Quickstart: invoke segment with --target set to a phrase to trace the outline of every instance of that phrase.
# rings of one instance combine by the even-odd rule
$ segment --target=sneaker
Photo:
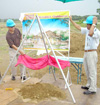
[[[12,80],[16,80],[15,76],[12,76]]]
[[[26,80],[26,76],[23,76],[23,80]],[[21,78],[22,80],[22,75]]]

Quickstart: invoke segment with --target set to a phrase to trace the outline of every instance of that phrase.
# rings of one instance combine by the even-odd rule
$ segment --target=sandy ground
[[[4,81],[2,85],[0,87],[0,104],[3,105],[75,105],[75,104],[74,104],[69,91],[68,90],[68,89],[63,88],[65,87],[65,83],[63,79],[61,79],[61,76],[56,74],[56,76],[57,80],[55,82],[53,75],[48,73],[46,73],[41,79],[35,78],[33,78],[33,77],[26,81],[27,82],[21,83],[20,77],[18,76],[16,81],[11,81],[10,76],[6,76]],[[26,98],[26,99],[22,97],[19,93],[19,91],[21,88],[29,86],[34,84],[34,85],[38,83],[39,83],[43,84],[46,83],[51,84],[55,86],[65,92],[66,96],[66,98],[64,99],[58,99],[57,97],[49,98],[43,99],[45,100],[37,101],[36,99],[32,100],[30,98]],[[72,84],[70,87],[71,90],[76,102],[76,104],[77,105],[99,105],[100,101],[99,99],[100,89],[98,89],[98,93],[93,95],[85,95],[83,94],[84,90],[81,89],[81,85],[76,85]],[[12,90],[4,90],[8,88],[12,88]],[[51,90],[53,90],[52,87]]]
[[[28,82],[22,83],[21,82],[20,77],[20,73],[18,69],[18,76],[16,82],[11,81],[11,76],[10,69],[7,73],[6,78],[5,78],[3,83],[0,87],[0,94],[3,94],[1,95],[0,96],[0,105],[36,105],[36,103],[27,102],[30,100],[23,101],[22,99],[17,93],[21,87],[31,84],[34,84],[41,81],[42,79],[42,83],[49,83],[61,88],[62,89],[64,89],[64,85],[65,85],[61,74],[59,70],[57,69],[56,68],[56,73],[58,76],[59,80],[56,82],[50,77],[53,77],[46,74],[49,72],[49,67],[47,67],[41,70],[37,71],[30,70],[28,69],[29,72],[31,77],[32,77]],[[97,103],[100,103],[98,97],[99,91],[95,97],[97,98],[95,100],[94,96],[89,97],[87,95],[82,102],[82,100],[84,96],[83,94],[83,90],[80,89],[81,86],[79,85],[85,85],[87,80],[86,81],[86,76],[85,71],[83,65],[82,68],[82,80],[77,86],[77,72],[74,67],[71,66],[70,69],[71,78],[72,82],[74,85],[71,86],[71,88],[76,100],[77,100],[77,105],[100,105]],[[74,30],[70,32],[72,33],[71,34],[70,39],[71,39],[70,46],[71,44],[70,53],[70,57],[83,57],[84,53],[84,50],[85,36],[82,36],[79,32],[79,31]],[[4,33],[2,33],[2,36],[0,33],[0,69],[1,75],[3,75],[9,64],[9,59],[8,46],[6,42]],[[73,102],[69,93],[67,89],[67,96],[66,100],[61,101],[59,100],[45,100],[41,102],[37,103],[37,105],[73,105]],[[98,67],[97,74],[97,85],[99,89],[100,87],[100,53],[99,55],[100,49],[100,45],[98,48],[98,60],[97,69]],[[35,57],[40,57],[44,55],[36,56],[36,51],[33,51],[30,55],[30,56]],[[6,91],[5,88],[13,88],[13,90]],[[6,28],[2,27],[1,30],[6,32],[7,30]],[[65,75],[67,75],[67,67],[64,71]],[[62,52],[63,54],[67,56],[67,52]],[[92,100],[95,101],[95,104],[93,104]],[[80,92],[77,92],[78,91]]]

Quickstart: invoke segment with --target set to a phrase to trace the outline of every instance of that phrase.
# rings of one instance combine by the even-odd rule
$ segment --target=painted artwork
[[[36,16],[36,14],[39,18],[41,24],[42,24],[44,32],[46,33],[54,50],[67,51],[70,49],[70,32],[69,15],[69,11],[57,11],[59,12],[55,11],[57,12],[51,12],[35,13],[25,13],[23,18],[22,25],[23,37],[25,36],[29,29],[33,21]],[[42,35],[41,34],[41,33],[38,22],[37,18],[36,18],[24,42],[24,48],[26,49],[41,50],[45,50],[45,48]],[[51,49],[46,38],[47,37],[44,37],[45,43],[49,51]]]

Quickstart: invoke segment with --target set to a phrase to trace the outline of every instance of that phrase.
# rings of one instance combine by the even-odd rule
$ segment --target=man
[[[8,19],[6,23],[6,25],[8,29],[8,31],[6,35],[6,39],[9,46],[9,48],[10,62],[11,62],[16,52],[16,51],[20,45],[21,39],[22,39],[22,35],[20,31],[16,28],[15,29],[15,24],[13,20],[9,19]],[[12,80],[15,80],[16,79],[17,69],[15,66],[15,65],[17,62],[18,56],[21,55],[19,54],[24,55],[24,52],[21,50],[20,49],[14,60],[11,66]],[[21,76],[21,80],[23,78],[23,80],[27,79],[25,77],[25,72],[26,74],[25,70],[25,66],[24,65],[20,65]],[[22,78],[23,74],[23,69],[24,71],[24,78],[23,76]]]
[[[73,21],[71,16],[69,17],[71,22],[77,29],[81,31],[81,33],[86,35],[85,41],[84,56],[84,65],[87,78],[87,82],[86,86],[83,86],[80,88],[88,90],[83,93],[87,95],[89,94],[93,94],[97,92],[97,85],[96,87],[97,81],[97,63],[98,59],[97,52],[97,48],[99,44],[100,32],[96,27],[97,21],[97,17],[93,16],[91,16],[87,17],[86,21],[84,23],[88,24],[87,25],[87,27],[85,28],[83,28],[77,24]]]

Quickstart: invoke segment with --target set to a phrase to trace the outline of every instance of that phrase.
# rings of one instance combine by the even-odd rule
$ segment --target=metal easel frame
[[[44,32],[43,27],[38,16],[39,15],[36,15],[39,26],[42,32],[40,33],[44,33],[43,34],[46,38],[47,40],[49,45],[50,45],[52,53],[53,53],[53,55],[55,58],[60,70],[63,77],[66,85],[68,89],[68,91],[69,91],[71,96],[74,103],[76,103],[76,101],[73,95],[69,85],[63,71],[60,65],[55,53],[53,49],[49,39],[48,38],[47,34]]]
[[[15,57],[23,44],[26,37],[30,31],[35,20],[36,19],[37,19],[39,26],[42,36],[45,46],[45,48],[47,52],[48,55],[48,51],[45,43],[44,36],[45,36],[47,40],[49,45],[50,45],[52,53],[53,53],[53,55],[55,58],[60,70],[63,77],[66,85],[71,96],[74,103],[76,103],[76,101],[73,95],[69,85],[63,71],[60,65],[55,53],[53,49],[49,39],[48,38],[47,34],[44,32],[43,27],[38,16],[37,14],[33,21],[29,29],[21,43],[19,47],[16,52],[16,53],[13,58],[8,67],[4,74],[4,75],[1,80],[0,83],[1,84],[9,69],[11,65],[15,58]],[[49,55],[48,56],[49,58]],[[54,73],[54,72],[53,71],[53,73]]]

